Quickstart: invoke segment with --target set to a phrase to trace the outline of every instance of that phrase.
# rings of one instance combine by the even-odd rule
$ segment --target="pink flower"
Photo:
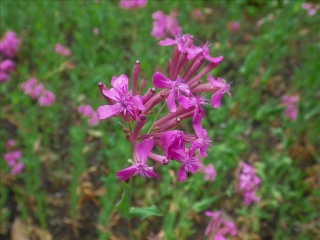
[[[5,82],[9,79],[9,75],[5,72],[1,70],[0,71],[0,82]]]
[[[30,78],[30,79],[23,83],[22,83],[21,87],[22,85],[22,89],[24,93],[24,94],[31,95],[33,91],[33,90],[37,84],[37,82],[38,84],[37,79],[33,78]]]
[[[317,9],[316,5],[314,5],[310,3],[302,3],[301,8],[307,11],[309,16],[311,16],[315,15],[315,14],[317,10]]]
[[[11,58],[15,57],[18,51],[21,41],[16,37],[16,33],[12,31],[8,31],[3,37],[0,41],[0,52],[4,54],[7,57]]]
[[[4,158],[7,163],[10,167],[14,166],[17,160],[21,158],[22,154],[20,150],[16,150],[16,151],[6,153],[5,155],[4,153]]]
[[[8,147],[14,147],[15,145],[15,141],[13,139],[9,139],[6,144]]]
[[[98,124],[99,120],[99,116],[97,112],[94,111],[90,105],[82,105],[78,107],[78,111],[81,115],[85,117],[89,117],[88,122],[88,124],[92,126]]]
[[[139,173],[143,178],[150,177],[158,178],[157,174],[153,172],[153,167],[148,167],[150,166],[146,165],[146,160],[154,145],[154,141],[151,139],[147,139],[139,143],[135,143],[134,145],[133,156],[134,164],[131,166],[117,172],[116,175],[121,181],[124,181],[128,179],[132,176],[134,176],[138,174]]]
[[[192,146],[195,148],[200,149],[200,155],[205,157],[206,156],[207,156],[206,152],[208,147],[211,145],[211,141],[208,137],[207,139],[207,131],[204,129],[203,129],[201,124],[199,123],[197,124],[193,124],[193,127],[195,131],[197,136],[197,140],[196,140],[192,142]]]
[[[21,162],[19,162],[15,164],[11,169],[10,174],[12,175],[16,175],[21,172],[24,168],[24,164]]]
[[[55,46],[55,52],[58,54],[65,56],[70,56],[71,54],[71,53],[70,49],[66,47],[59,43],[58,42]]]
[[[119,7],[122,8],[129,9],[136,8],[140,8],[146,5],[147,4],[147,0],[121,0],[119,4]]]
[[[172,35],[176,35],[180,33],[181,29],[178,25],[178,23],[176,19],[177,11],[172,11],[169,15],[165,15],[162,11],[158,11],[152,14],[152,18],[154,19],[151,35],[156,38],[161,38],[165,37],[168,33]]]
[[[223,212],[219,211],[213,212],[207,211],[205,212],[206,216],[211,217],[211,219],[206,229],[205,234],[208,238],[215,240],[224,240],[226,239],[226,235],[233,235],[233,236],[237,234],[237,230],[235,224],[229,221],[222,219],[222,213]]]
[[[233,32],[237,32],[239,30],[240,24],[238,22],[234,21],[229,21],[227,24],[228,29]]]
[[[39,101],[40,106],[51,106],[53,103],[55,99],[55,95],[50,91],[46,90],[44,90],[42,94],[38,99],[38,103]]]
[[[126,75],[123,74],[118,77],[114,76],[111,80],[111,85],[114,87],[109,90],[103,90],[103,95],[107,97],[112,100],[113,100],[114,104],[112,105],[105,105],[98,107],[97,111],[100,119],[105,119],[118,114],[122,114],[128,120],[131,116],[135,121],[137,117],[136,109],[142,110],[145,108],[142,101],[140,96],[136,95],[132,96],[131,92],[128,91],[128,79]]]
[[[15,64],[12,60],[8,59],[3,60],[0,64],[0,71],[7,72],[13,71],[15,68]]]
[[[205,180],[208,181],[214,181],[216,177],[216,173],[217,174],[215,169],[214,168],[213,164],[210,164],[204,167]]]
[[[166,88],[171,89],[167,99],[167,104],[170,111],[171,112],[175,112],[177,109],[176,102],[176,98],[179,97],[181,91],[187,94],[191,93],[187,84],[184,84],[182,79],[178,77],[176,81],[172,81],[164,76],[161,72],[157,72],[153,74],[152,79],[153,86],[157,88]]]
[[[285,95],[283,98],[281,105],[286,107],[285,111],[285,115],[292,121],[295,121],[298,115],[298,110],[296,106],[300,99],[298,95]]]
[[[89,105],[81,105],[78,107],[78,111],[82,116],[87,117],[91,117],[94,111],[93,110],[91,106]]]
[[[258,187],[259,186],[261,181],[259,177],[255,174],[255,169],[246,163],[240,162],[239,167],[240,174],[238,176],[239,184],[238,182],[237,188],[238,192],[242,194],[244,198],[244,205],[248,205],[252,202],[257,202],[261,199],[255,195],[255,192]]]

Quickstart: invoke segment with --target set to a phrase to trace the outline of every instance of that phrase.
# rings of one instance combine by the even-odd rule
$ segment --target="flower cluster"
[[[94,111],[92,107],[89,105],[80,105],[79,107],[78,105],[78,110],[79,114],[80,114],[84,117],[90,118],[88,120],[88,124],[92,126],[98,124],[99,120],[99,117],[96,111]]]
[[[0,52],[2,56],[1,58],[0,56],[0,82],[4,82],[8,80],[9,78],[9,74],[10,72],[15,70],[15,62],[11,60],[11,59],[15,57],[18,51],[21,42],[16,36],[15,32],[11,31],[8,31],[3,37],[0,41]]]
[[[211,217],[211,219],[206,229],[205,234],[209,239],[216,240],[225,240],[227,234],[233,235],[233,236],[237,234],[237,230],[235,224],[232,222],[225,220],[222,219],[222,213],[223,212],[219,211],[213,212],[207,211],[205,212],[206,216]]]
[[[287,95],[283,97],[281,105],[284,106],[285,106],[285,114],[291,121],[295,121],[297,117],[298,113],[298,109],[297,109],[296,105],[299,101],[299,99],[300,99],[298,95],[294,95],[290,96],[291,95]]]
[[[301,8],[307,11],[309,16],[311,16],[315,15],[315,14],[317,11],[319,7],[318,5],[315,5],[311,3],[302,3]]]
[[[140,8],[146,5],[147,4],[147,0],[121,0],[119,4],[119,7],[122,8],[127,9]]]
[[[146,161],[148,157],[160,165],[167,165],[171,159],[181,164],[176,177],[181,182],[185,180],[189,172],[194,173],[203,165],[198,158],[207,156],[207,149],[212,143],[202,125],[202,120],[205,116],[204,106],[208,105],[204,92],[212,93],[210,104],[215,108],[219,108],[222,96],[226,93],[230,96],[229,85],[220,78],[215,79],[209,74],[207,78],[208,82],[203,82],[203,78],[223,60],[222,56],[214,58],[209,55],[208,43],[200,47],[193,44],[193,36],[187,34],[178,36],[174,39],[166,39],[159,42],[160,46],[174,46],[172,58],[167,63],[167,73],[155,72],[152,77],[153,86],[143,94],[147,81],[143,77],[138,88],[140,69],[140,61],[136,62],[133,68],[131,88],[129,92],[129,81],[127,75],[114,76],[111,80],[112,88],[108,89],[102,82],[97,85],[108,104],[98,107],[97,112],[100,119],[106,119],[115,116],[122,118],[128,124],[128,128],[122,125],[123,130],[126,135],[126,140],[132,144],[133,165],[117,172],[116,176],[123,181],[138,173],[143,177],[158,177],[153,168],[147,165]],[[176,128],[183,119],[192,119],[193,133],[188,134]],[[153,114],[155,110],[159,111],[149,131],[144,133],[143,127],[149,115]],[[210,166],[208,179],[214,179],[214,170]],[[167,104],[168,113],[163,113]],[[135,127],[130,127],[133,120]],[[162,108],[156,107],[162,103]]]
[[[71,50],[68,48],[59,43],[58,42],[55,46],[55,52],[60,55],[65,56],[70,56],[71,54]]]
[[[239,181],[237,188],[238,192],[244,197],[244,205],[248,205],[252,202],[257,202],[261,199],[255,195],[255,191],[256,191],[260,184],[260,179],[255,173],[255,169],[246,163],[240,162],[238,171],[238,175],[237,177]]]
[[[20,150],[13,150],[15,151],[10,151],[4,154],[4,159],[11,170],[10,169],[10,174],[13,175],[15,175],[19,173],[23,170],[24,166],[24,165],[21,161],[17,161],[22,157],[22,154]],[[13,148],[15,145],[15,141],[11,139],[7,141],[6,147],[9,149]]]
[[[158,39],[161,38],[166,37],[168,34],[175,35],[182,31],[181,30],[176,19],[177,15],[177,10],[172,10],[169,15],[165,15],[162,11],[158,11],[152,14],[152,18],[154,19],[152,31],[151,32],[151,36],[152,36]]]
[[[38,82],[37,79],[33,78],[30,78],[30,79],[23,83],[22,84],[22,89],[24,93],[24,94],[29,95],[34,99],[37,99],[40,106],[51,106],[53,103],[55,99],[55,95],[50,91],[45,89],[43,84]]]

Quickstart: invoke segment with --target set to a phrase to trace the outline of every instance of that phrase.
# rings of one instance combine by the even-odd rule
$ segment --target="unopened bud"
[[[139,133],[142,128],[145,124],[146,122],[146,118],[144,114],[140,114],[137,119],[136,121],[136,125],[135,127],[132,135],[132,139],[131,139],[134,143],[137,140]]]
[[[132,94],[135,95],[136,95],[137,88],[137,84],[140,72],[140,62],[137,60],[134,65],[132,73]]]

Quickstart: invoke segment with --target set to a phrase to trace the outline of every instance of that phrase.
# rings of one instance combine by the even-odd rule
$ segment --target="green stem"
[[[129,185],[128,194],[127,198],[128,196],[128,212],[130,211],[131,201],[131,194],[133,186],[133,177],[131,176],[129,180]],[[128,222],[128,226],[129,238],[130,240],[133,239],[134,239],[133,236],[133,231],[131,221],[131,217],[129,216]]]

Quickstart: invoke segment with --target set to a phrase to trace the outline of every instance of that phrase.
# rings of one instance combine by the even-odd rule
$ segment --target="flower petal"
[[[121,112],[122,108],[121,104],[117,103],[113,105],[104,105],[97,108],[97,112],[99,116],[99,119],[105,119],[118,114]]]
[[[166,46],[175,45],[176,44],[176,40],[171,39],[169,38],[164,39],[166,40],[162,40],[157,43],[161,46]]]
[[[168,96],[167,101],[168,108],[170,112],[176,112],[177,108],[175,101],[175,92],[176,92],[175,90],[171,90]]]
[[[133,166],[130,166],[124,169],[117,172],[115,176],[116,176],[122,181],[126,181],[128,179],[137,172],[137,169],[135,165],[131,165]]]
[[[152,77],[152,82],[154,87],[159,88],[173,88],[174,84],[174,82],[169,79],[163,75],[163,74],[159,72],[155,72]]]
[[[147,159],[148,155],[151,151],[154,146],[154,141],[151,139],[145,139],[145,140],[141,142],[138,146],[138,152],[140,163],[145,164]]]

